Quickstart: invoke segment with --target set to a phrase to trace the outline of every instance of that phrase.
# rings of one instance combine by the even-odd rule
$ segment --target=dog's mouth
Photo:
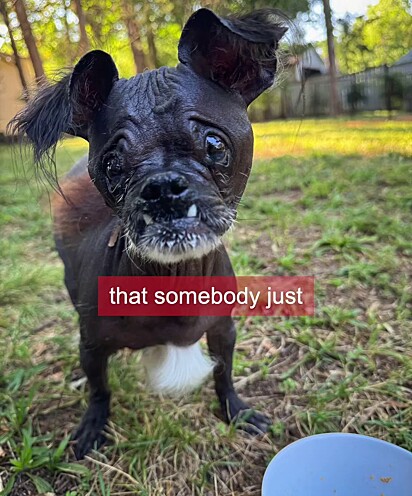
[[[177,212],[175,207],[168,210],[162,209],[162,211],[151,213],[150,214],[147,210],[142,213],[142,218],[146,227],[155,224],[165,224],[176,221],[181,220],[187,221],[188,225],[193,222],[199,218],[199,211],[196,203],[192,203],[188,208],[182,208]]]
[[[145,206],[137,216],[129,216],[127,227],[128,250],[131,254],[135,253],[148,259],[162,263],[175,263],[183,260],[200,258],[217,248],[220,244],[222,235],[231,227],[235,217],[235,211],[219,204],[212,207],[193,202],[187,206],[172,207],[155,209]]]

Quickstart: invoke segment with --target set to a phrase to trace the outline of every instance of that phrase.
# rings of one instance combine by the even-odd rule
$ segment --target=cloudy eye
[[[106,174],[109,179],[113,179],[121,175],[123,171],[122,164],[119,156],[115,155],[116,154],[111,154],[104,158],[104,165],[106,170]]]
[[[210,134],[206,138],[206,152],[209,159],[216,163],[226,166],[228,165],[228,160],[229,156],[227,147],[224,141],[218,136]]]

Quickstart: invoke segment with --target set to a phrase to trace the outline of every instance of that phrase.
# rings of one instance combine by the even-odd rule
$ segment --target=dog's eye
[[[104,160],[104,165],[106,169],[106,174],[110,180],[120,175],[123,171],[121,162],[118,156],[114,155],[108,155]]]
[[[228,152],[227,147],[224,141],[220,137],[211,134],[206,137],[206,150],[208,158],[215,162],[225,166],[228,165]]]

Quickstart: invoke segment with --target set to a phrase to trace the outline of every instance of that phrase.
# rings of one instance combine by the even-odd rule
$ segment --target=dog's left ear
[[[280,39],[288,29],[280,24],[276,11],[269,9],[258,10],[245,16],[234,18],[221,18],[208,9],[200,9],[191,16],[184,28],[179,42],[178,53],[180,62],[192,68],[196,73],[215,82],[226,89],[239,93],[248,105],[266,89],[273,84],[277,67],[276,50]]]
[[[34,97],[22,111],[17,114],[9,124],[8,129],[15,135],[21,136],[25,135],[33,148],[36,161],[41,162],[42,156],[54,151],[54,147],[65,132],[88,140],[88,129],[96,114],[104,105],[114,84],[118,79],[118,73],[113,60],[106,52],[95,50],[84,55],[71,72],[54,84],[46,84]]]

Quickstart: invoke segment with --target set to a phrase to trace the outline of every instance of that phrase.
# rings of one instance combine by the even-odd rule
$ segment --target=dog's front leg
[[[82,459],[91,449],[98,449],[106,440],[104,431],[107,424],[110,412],[110,392],[108,388],[107,377],[107,366],[109,354],[107,350],[99,347],[89,347],[81,340],[80,347],[80,359],[81,365],[87,377],[89,386],[89,405],[76,432],[73,435],[72,439],[76,442],[74,450],[77,459]]]
[[[236,338],[236,332],[235,325],[230,317],[224,323],[210,329],[207,333],[207,338],[210,355],[217,361],[214,371],[215,388],[226,423],[235,423],[236,426],[252,434],[258,434],[267,431],[271,424],[270,419],[264,415],[254,410],[241,400],[234,389],[232,378],[232,369],[233,355]]]

